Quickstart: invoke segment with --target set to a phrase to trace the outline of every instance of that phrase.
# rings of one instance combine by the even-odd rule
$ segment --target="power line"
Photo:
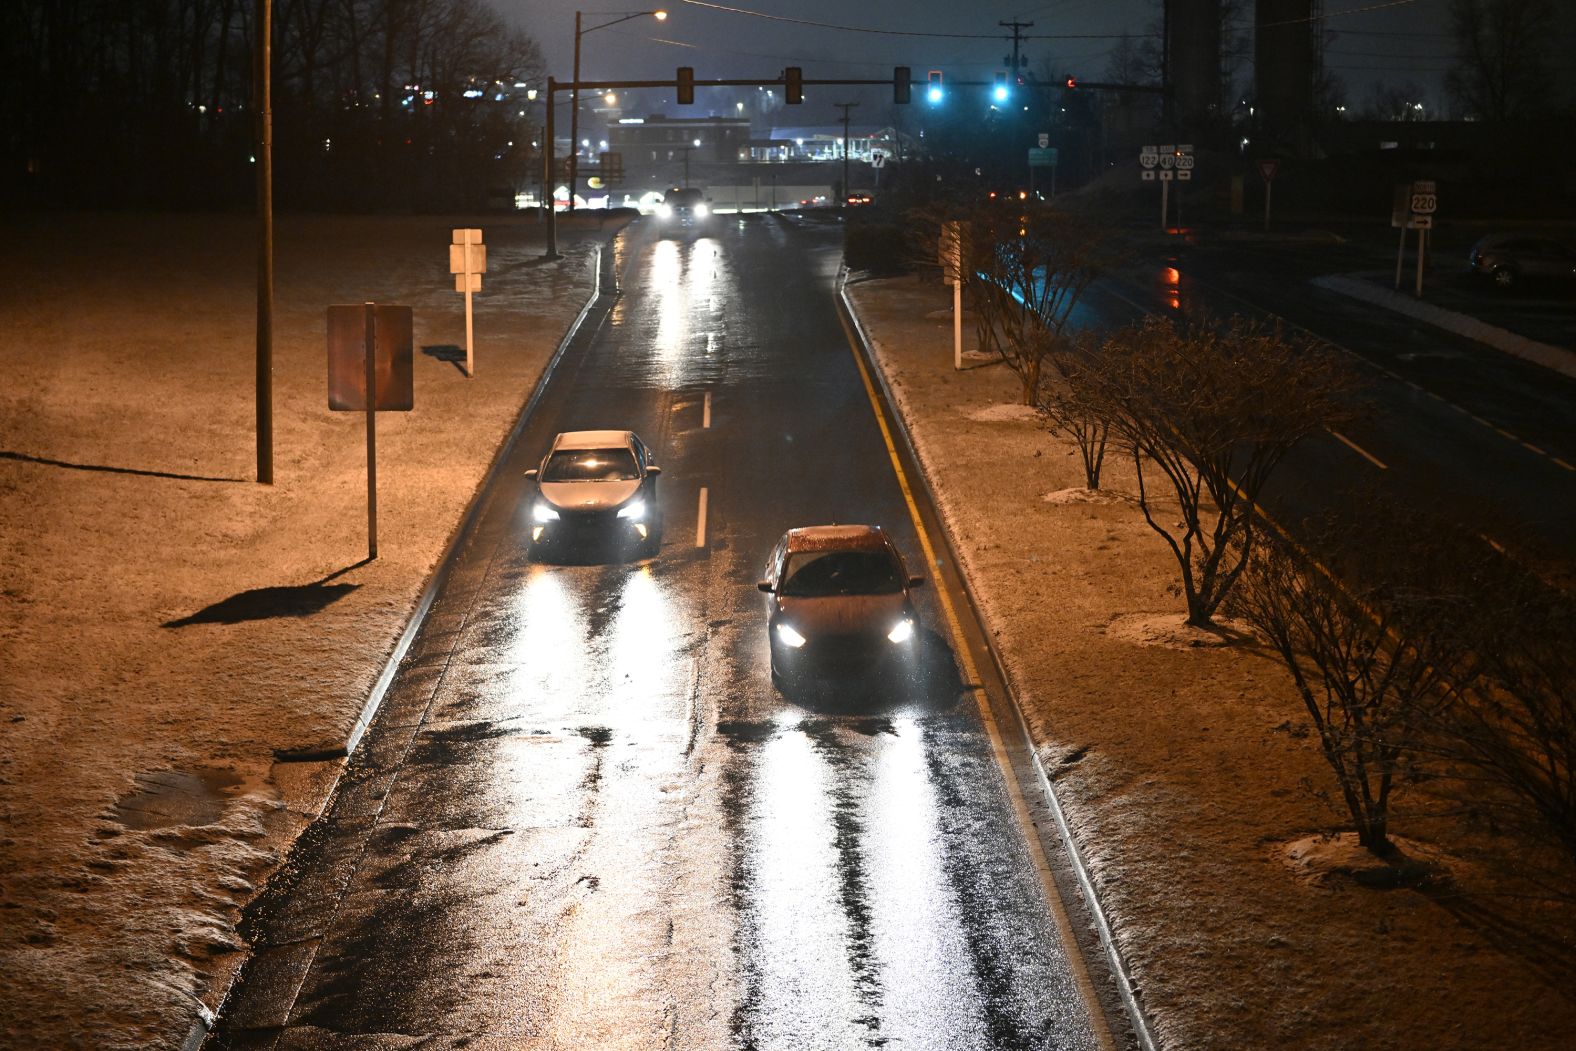
[[[989,34],[948,33],[907,30],[897,30],[837,24],[773,14],[698,0],[679,0],[679,2],[711,10],[775,21],[845,32],[892,36],[951,39],[967,39],[992,40],[999,39],[999,35]],[[1026,37],[1022,39],[1119,39],[1124,36],[1158,36],[1158,33],[1135,34],[1127,33],[1108,33],[1104,34],[1039,34]],[[1400,0],[1400,2],[1413,2],[1413,0]]]

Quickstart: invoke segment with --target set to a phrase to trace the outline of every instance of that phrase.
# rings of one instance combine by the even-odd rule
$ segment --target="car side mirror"
[[[646,472],[647,476],[657,476],[661,474],[663,470],[658,466],[652,465],[647,467]]]
[[[914,587],[921,586],[926,582],[926,578],[922,575],[913,575],[909,577],[909,586]]]
[[[536,480],[539,474],[538,469],[532,468],[534,469],[529,469],[524,472],[524,477],[531,480]]]
[[[775,589],[773,583],[769,580],[763,580],[759,582],[757,586],[759,591],[766,593],[773,593]]]

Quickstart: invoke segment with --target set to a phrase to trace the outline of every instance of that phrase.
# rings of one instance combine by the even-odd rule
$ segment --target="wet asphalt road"
[[[923,671],[917,686],[828,685],[783,696],[770,682],[760,568],[777,537],[791,525],[862,521],[886,526],[916,572],[926,572],[922,548],[833,302],[839,233],[729,216],[709,236],[665,239],[638,225],[619,242],[623,293],[566,355],[430,614],[330,807],[249,913],[244,931],[258,949],[208,1043],[213,1048],[980,1048],[1101,1047],[1082,963],[1072,961],[964,672],[933,587],[921,588]],[[630,563],[604,553],[575,564],[540,564],[526,554],[528,484],[520,476],[558,430],[632,427],[656,450],[666,530],[658,558]]]

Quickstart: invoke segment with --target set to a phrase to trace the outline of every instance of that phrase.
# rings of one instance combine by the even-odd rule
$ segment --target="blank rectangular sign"
[[[339,411],[366,411],[366,360],[364,355],[368,304],[328,306],[328,371],[329,409]],[[376,342],[375,377],[377,392],[376,408],[380,411],[410,411],[413,407],[413,311],[409,306],[373,305]]]

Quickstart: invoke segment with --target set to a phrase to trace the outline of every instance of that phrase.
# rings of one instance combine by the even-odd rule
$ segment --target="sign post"
[[[962,227],[960,221],[947,221],[942,224],[940,243],[940,260],[944,273],[944,280],[953,286],[953,311],[954,365],[955,371],[962,371],[962,298],[961,294],[962,240]]]
[[[486,271],[486,248],[482,241],[482,231],[478,229],[454,229],[452,233],[452,242],[450,248],[450,270],[455,276],[455,291],[464,293],[465,302],[466,356],[466,375],[474,378],[473,351],[473,322],[472,293],[481,291],[481,274]]]
[[[1416,271],[1415,296],[1422,298],[1427,234],[1432,227],[1433,215],[1437,208],[1437,193],[1435,181],[1430,180],[1419,180],[1412,183],[1409,202],[1410,218],[1409,224],[1418,230],[1418,249]]]
[[[1141,148],[1139,159],[1142,181],[1160,181],[1162,189],[1161,204],[1161,230],[1166,231],[1169,215],[1169,188],[1172,181],[1190,181],[1195,162],[1192,144],[1166,145],[1146,145]]]
[[[1265,232],[1269,232],[1271,221],[1271,200],[1273,180],[1278,170],[1279,161],[1275,158],[1265,158],[1258,161],[1258,168],[1266,187],[1265,194],[1264,228]]]
[[[377,558],[376,411],[410,411],[413,406],[413,331],[411,307],[370,303],[328,307],[329,408],[333,411],[365,411],[366,417],[368,542],[368,559]]]

